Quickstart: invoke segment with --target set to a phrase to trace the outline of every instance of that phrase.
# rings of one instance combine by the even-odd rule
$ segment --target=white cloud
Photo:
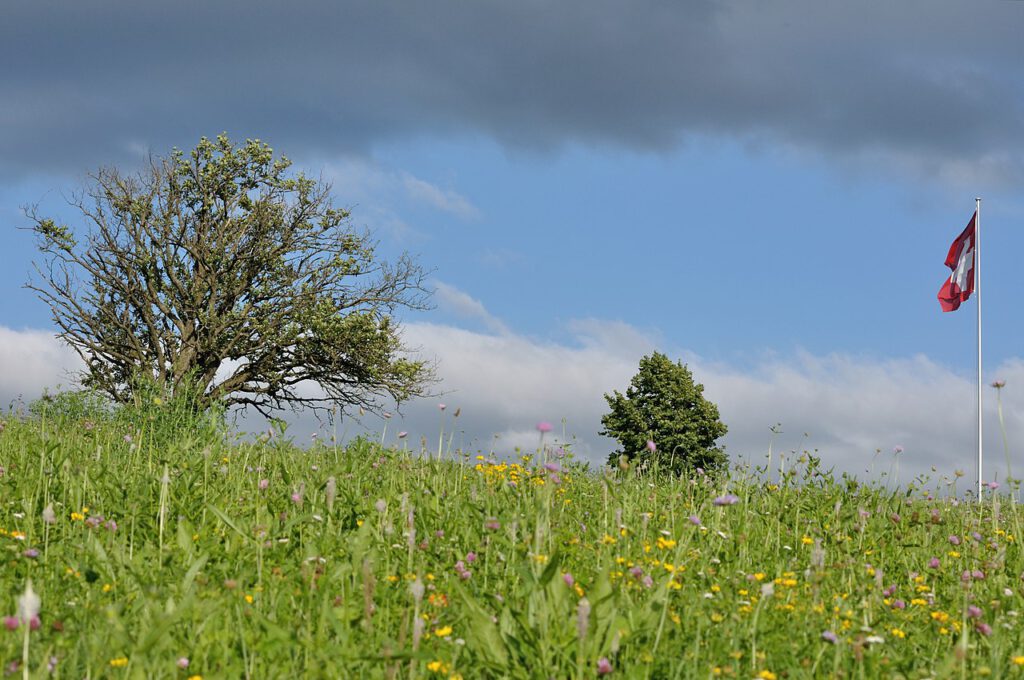
[[[463,219],[474,219],[480,216],[480,211],[464,197],[452,189],[444,190],[424,180],[407,173],[402,173],[401,176],[403,185],[406,192],[411,198],[430,205],[439,210],[453,214]]]
[[[581,458],[600,464],[616,444],[598,435],[605,393],[626,388],[641,356],[658,348],[686,361],[731,430],[724,440],[731,458],[763,465],[770,440],[776,453],[817,449],[824,466],[865,477],[889,471],[895,446],[901,446],[898,475],[903,483],[936,467],[940,476],[965,471],[960,490],[973,486],[976,452],[975,379],[958,374],[923,356],[889,359],[843,355],[816,356],[801,351],[786,357],[767,355],[754,361],[749,369],[708,360],[668,347],[651,334],[619,322],[589,319],[569,324],[569,340],[557,343],[516,334],[501,326],[501,332],[478,332],[443,324],[411,323],[405,326],[406,341],[439,362],[442,396],[409,404],[402,415],[388,422],[387,438],[391,441],[399,430],[408,431],[414,448],[423,436],[434,451],[441,426],[454,435],[453,447],[509,455],[517,447],[529,450],[537,446],[536,423],[547,420],[556,426],[548,441],[570,443]],[[21,395],[27,402],[39,396],[45,386],[68,385],[68,373],[80,364],[77,357],[47,331],[0,328],[0,398],[5,406]],[[1024,439],[1024,359],[1013,359],[988,374],[1007,382],[1003,392],[1003,412],[1014,472],[1024,474],[1024,460],[1017,454]],[[986,478],[1006,478],[1006,465],[996,408],[995,391],[986,386]],[[320,426],[310,415],[289,416],[292,434],[301,441]],[[492,318],[481,303],[449,286],[452,300],[462,300],[477,318]],[[359,427],[345,421],[338,430],[353,435]],[[243,424],[253,430],[263,427],[256,416]],[[781,433],[773,436],[768,428],[781,422]],[[442,414],[436,406],[442,401],[449,406]],[[366,422],[379,432],[383,423]],[[451,417],[457,407],[462,409],[457,421]]]
[[[72,373],[82,367],[79,357],[67,346],[57,340],[52,332],[32,329],[15,330],[0,325],[0,405],[0,409],[6,410],[13,403],[20,399],[27,403],[39,397],[45,387],[67,386],[72,383]]]
[[[434,298],[441,310],[448,311],[460,317],[478,321],[482,323],[489,331],[501,335],[509,334],[509,330],[502,321],[488,312],[482,303],[456,287],[446,283],[434,280],[435,289]]]

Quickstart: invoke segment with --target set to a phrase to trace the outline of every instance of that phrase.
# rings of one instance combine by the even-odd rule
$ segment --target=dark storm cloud
[[[70,3],[12,0],[0,8],[0,172],[9,176],[33,171],[82,170],[151,150],[162,154],[172,145],[190,147],[200,135],[259,136],[292,154],[360,152],[387,140],[434,135],[486,134],[511,147],[544,150],[575,142],[655,150],[669,148],[693,135],[721,136],[752,143],[781,143],[816,152],[912,158],[920,165],[989,163],[1019,171],[1024,140],[1024,2],[911,0],[829,1],[692,0],[685,2],[587,0],[438,2],[223,2],[131,3],[112,0]]]

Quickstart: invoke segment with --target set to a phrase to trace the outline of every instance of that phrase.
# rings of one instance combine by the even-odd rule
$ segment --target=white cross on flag
[[[953,311],[957,310],[962,302],[967,300],[974,291],[975,277],[974,271],[975,255],[976,221],[977,213],[975,213],[962,233],[953,241],[945,261],[946,266],[953,270],[951,275],[942,286],[937,296],[943,312]]]

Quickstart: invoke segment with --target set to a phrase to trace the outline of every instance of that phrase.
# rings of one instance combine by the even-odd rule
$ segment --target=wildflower
[[[969,605],[967,608],[967,618],[981,618],[983,612],[980,608],[974,605]]]
[[[442,638],[450,636],[452,634],[453,630],[451,626],[443,626],[435,629],[434,633],[436,637]]]
[[[838,639],[837,634],[830,630],[826,630],[821,633],[821,638],[822,640],[831,644],[838,644]]]
[[[906,603],[900,599],[896,599],[892,604],[892,609],[902,610],[906,608]]]
[[[1019,655],[1018,656],[1014,656],[1011,660],[1015,665],[1020,666],[1024,666],[1024,655]]]
[[[959,546],[961,543],[961,539],[956,535],[951,535],[948,539],[950,543],[954,546]]]
[[[444,411],[446,408],[446,404],[442,403],[440,403],[439,402],[438,407],[440,411]]]
[[[399,439],[403,439],[407,437],[408,436],[408,432],[404,431],[402,431],[397,434],[397,438]]]
[[[939,558],[933,557],[929,560],[928,567],[932,569],[936,569],[940,568],[941,564]]]
[[[375,510],[380,513],[384,513],[387,509],[387,502],[383,499],[377,499],[374,504]]]
[[[52,525],[56,523],[56,515],[52,506],[52,504],[48,504],[42,512],[42,517],[43,521],[47,524]]]
[[[574,578],[571,573],[565,573],[561,576],[563,581],[568,587],[572,588],[575,584]]]
[[[691,515],[688,517],[688,521],[695,526],[700,526],[701,522],[699,518],[695,515]]]
[[[32,559],[39,557],[39,551],[34,548],[30,548],[25,550],[22,554],[24,557]]]
[[[427,664],[427,669],[433,673],[444,674],[448,672],[448,666],[444,662],[439,660],[435,660]]]
[[[542,421],[537,424],[536,428],[540,433],[544,433],[551,432],[553,428],[552,424],[550,422]]]
[[[177,667],[180,669],[188,669],[190,662],[189,658],[185,657],[180,657],[176,662]]]
[[[261,491],[265,491],[269,486],[269,479],[263,478],[258,481],[258,489]]]
[[[611,663],[607,657],[601,657],[597,663],[597,675],[608,675],[613,672],[613,668]]]
[[[465,561],[470,564],[474,563],[477,559],[476,552],[471,551],[466,554]]]
[[[577,633],[580,640],[585,639],[589,623],[589,618],[591,610],[591,605],[587,599],[584,597],[579,600],[577,607]]]
[[[987,485],[990,490],[997,490],[1000,486],[998,482],[994,481],[990,481]]]
[[[893,627],[890,632],[893,636],[902,639],[906,638],[906,633],[901,629],[897,627]]]
[[[996,380],[991,383],[992,388],[1000,389],[1005,386],[1006,382],[1005,380]]]
[[[778,675],[768,670],[762,670],[754,677],[760,680],[776,680]]]
[[[32,588],[32,582],[30,578],[26,584],[26,588],[23,594],[18,599],[18,616],[23,623],[30,623],[32,619],[37,618],[40,610],[41,601],[39,597]]]
[[[646,447],[649,452],[653,453],[655,452],[657,448],[655,442],[652,440],[648,440],[646,444]]]
[[[978,622],[975,626],[975,630],[980,634],[986,637],[992,635],[992,629],[990,625],[984,622]]]
[[[129,661],[127,657],[121,656],[122,657],[117,657],[110,660],[109,663],[110,666],[116,668],[126,667]]]
[[[736,504],[739,500],[739,498],[732,494],[727,494],[722,496],[716,497],[713,501],[713,505],[718,506],[727,506]]]
[[[16,630],[19,626],[19,618],[12,616],[6,616],[3,620],[4,626],[8,631],[12,631]]]

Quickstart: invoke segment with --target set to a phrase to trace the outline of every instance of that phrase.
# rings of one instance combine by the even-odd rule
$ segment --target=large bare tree
[[[423,393],[432,376],[428,363],[410,358],[393,315],[397,308],[425,309],[429,293],[424,288],[424,271],[407,254],[390,263],[378,258],[370,235],[352,228],[348,211],[333,207],[329,184],[287,172],[291,163],[257,140],[236,146],[223,134],[215,140],[203,138],[189,154],[176,149],[169,157],[152,159],[143,171],[131,174],[101,168],[70,201],[84,219],[76,228],[28,211],[43,259],[29,285],[50,308],[60,336],[87,362],[81,381],[121,402],[130,401],[139,376],[179,393],[186,390],[204,407],[218,401],[229,406],[251,406],[266,415],[282,406],[324,408],[360,406],[374,411]]]

